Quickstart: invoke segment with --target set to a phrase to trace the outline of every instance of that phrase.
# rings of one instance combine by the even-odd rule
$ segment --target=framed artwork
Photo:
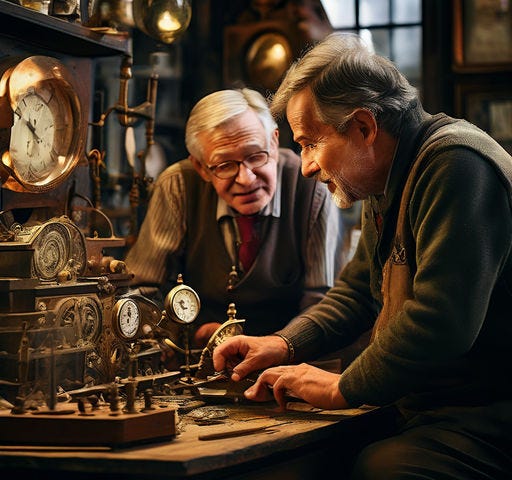
[[[454,59],[455,67],[464,70],[500,70],[512,68],[512,0],[454,0]]]
[[[508,85],[494,86],[487,86],[484,90],[481,86],[471,85],[462,85],[457,87],[457,115],[473,123],[488,133],[504,147],[508,152],[512,154],[512,90]]]

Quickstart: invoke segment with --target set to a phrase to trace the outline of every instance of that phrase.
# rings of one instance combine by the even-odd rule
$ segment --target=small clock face
[[[140,324],[140,311],[136,302],[131,299],[121,299],[114,305],[114,320],[116,329],[120,336],[126,339],[134,338],[139,330]]]
[[[179,323],[192,323],[197,318],[200,307],[200,301],[196,291],[185,285],[179,285],[171,290],[167,296],[166,301],[166,309],[174,320]]]

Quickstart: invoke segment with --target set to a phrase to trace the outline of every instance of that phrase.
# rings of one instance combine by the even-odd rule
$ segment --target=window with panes
[[[357,33],[368,42],[377,53],[385,56],[392,60],[413,85],[420,89],[422,84],[422,74],[421,70],[422,58],[422,0],[322,0],[322,4],[334,29],[338,31],[344,31]]]

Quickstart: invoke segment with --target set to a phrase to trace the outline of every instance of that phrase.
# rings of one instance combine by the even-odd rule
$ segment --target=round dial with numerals
[[[53,148],[55,133],[55,121],[51,108],[38,93],[29,93],[18,103],[14,115],[14,122],[11,130],[10,147],[10,155],[16,159],[17,174],[24,180],[30,182],[39,182],[45,179],[54,170],[58,160],[58,155]]]
[[[0,66],[0,86],[5,85],[4,102],[0,101],[0,128],[4,128],[8,135],[0,137],[1,175],[5,182],[4,186],[13,190],[26,190],[34,192],[49,191],[61,183],[77,165],[83,150],[87,133],[87,124],[74,79],[69,71],[56,58],[41,56],[33,56],[20,61],[9,60]]]
[[[141,321],[140,312],[138,305],[133,299],[127,298],[117,300],[113,310],[113,321],[116,332],[124,339],[131,339],[135,337],[139,331]]]
[[[175,322],[186,324],[192,323],[198,316],[200,308],[200,299],[196,292],[191,287],[181,284],[172,289],[167,295],[165,299],[165,310]]]

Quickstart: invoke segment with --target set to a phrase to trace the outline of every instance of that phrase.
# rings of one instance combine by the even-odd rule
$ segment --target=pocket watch
[[[57,59],[45,56],[32,56],[21,60],[9,59],[0,66],[0,175],[6,188],[19,191],[42,192],[51,190],[64,181],[77,165],[84,148],[87,125],[73,76]]]
[[[113,326],[116,333],[124,340],[129,340],[134,338],[137,334],[139,332],[141,321],[140,309],[136,301],[130,298],[122,298],[117,301],[114,306],[112,316],[113,314]]]
[[[198,294],[189,286],[182,283],[181,274],[178,280],[178,285],[172,288],[165,297],[164,306],[166,312],[175,322],[183,324],[190,324],[197,318],[200,308],[200,300]]]

